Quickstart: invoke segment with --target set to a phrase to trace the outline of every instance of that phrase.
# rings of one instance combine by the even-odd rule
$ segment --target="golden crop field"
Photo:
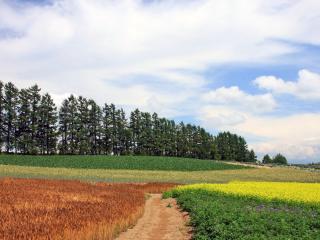
[[[216,191],[231,194],[243,196],[252,196],[261,198],[269,200],[275,200],[273,199],[305,203],[320,204],[320,183],[311,183],[277,182],[244,182],[237,181],[226,184],[196,184],[184,186],[178,186],[176,190],[195,189],[202,189],[210,191]]]
[[[159,184],[155,183],[143,184],[125,184],[87,183],[76,181],[38,180],[5,178],[0,180],[0,239],[6,240],[21,239],[33,239],[35,240],[44,239],[112,239],[120,231],[135,223],[138,218],[142,215],[145,201],[145,192],[152,192],[158,193],[171,188],[174,184]]]

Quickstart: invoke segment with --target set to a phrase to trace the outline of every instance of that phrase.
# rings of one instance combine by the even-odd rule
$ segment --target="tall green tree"
[[[39,145],[40,153],[43,154],[52,154],[56,153],[56,148],[58,139],[57,138],[58,135],[57,130],[57,123],[58,117],[57,108],[51,96],[47,93],[45,95],[41,97],[41,100],[39,108],[38,134],[38,139],[37,141]]]
[[[235,134],[231,134],[230,132],[223,132],[218,134],[215,138],[214,142],[218,156],[221,156],[221,160],[230,161],[238,161],[242,162],[247,161],[253,161],[253,159],[249,158],[249,152],[247,144],[244,138]]]
[[[38,135],[39,134],[38,130],[39,120],[39,110],[41,97],[40,93],[41,89],[37,86],[39,85],[34,85],[28,89],[30,101],[31,108],[30,117],[30,144],[29,149],[28,151],[32,154],[37,154],[38,150],[37,146],[40,144],[38,140],[39,140]]]
[[[6,84],[5,83],[4,90],[4,125],[5,135],[4,133],[5,141],[5,148],[7,153],[11,152],[12,150],[17,151],[17,139],[16,137],[18,129],[17,122],[17,117],[18,97],[19,89],[12,83],[10,82]]]
[[[248,146],[244,138],[242,137],[238,137],[237,148],[236,161],[245,162],[246,160],[246,154],[248,150]]]
[[[152,122],[150,113],[144,112],[142,112],[141,115],[140,128],[141,130],[140,134],[140,138],[141,154],[148,155],[150,155],[152,151]]]
[[[77,100],[73,94],[69,98],[64,100],[60,109],[59,114],[59,131],[61,136],[61,140],[59,146],[59,152],[62,154],[77,154],[78,152],[77,130],[78,130],[77,108],[78,104]]]
[[[89,108],[89,125],[88,127],[89,131],[89,135],[90,153],[94,155],[96,154],[100,154],[102,149],[101,148],[101,123],[102,113],[100,107],[96,104],[94,100],[90,99],[88,102]]]
[[[110,128],[111,132],[110,139],[111,144],[112,154],[117,155],[119,154],[118,143],[119,145],[118,127],[117,129],[118,112],[114,104],[110,104],[110,113],[111,123]]]
[[[18,101],[17,114],[17,122],[18,130],[16,135],[17,139],[17,149],[20,153],[25,154],[30,154],[30,149],[31,151],[32,147],[31,131],[32,133],[31,124],[31,105],[29,91],[26,89],[21,89],[19,93]]]
[[[89,101],[85,98],[81,96],[79,96],[77,102],[78,100],[78,108],[76,114],[76,124],[77,128],[76,135],[76,144],[78,147],[78,153],[81,155],[85,155],[91,153],[90,144],[90,131],[89,127],[90,123],[90,118]]]
[[[151,149],[152,155],[160,156],[161,154],[161,130],[160,121],[157,113],[153,113],[152,116],[152,136],[151,145],[152,151]]]
[[[69,103],[67,99],[65,99],[62,104],[59,110],[59,132],[61,140],[60,139],[59,146],[59,153],[62,154],[67,154],[68,152],[68,140],[69,122],[69,118],[68,114],[69,110]]]
[[[76,97],[73,95],[72,95],[68,98],[69,106],[69,114],[68,112],[69,123],[68,140],[69,152],[70,154],[74,154],[78,153],[78,143],[76,139],[77,132],[78,126],[77,112],[78,110],[78,103]]]
[[[267,154],[263,157],[262,163],[267,164],[273,163],[272,162],[272,161],[271,157]]]
[[[129,126],[131,131],[132,137],[131,139],[133,152],[136,154],[141,154],[142,150],[141,137],[142,128],[141,121],[141,112],[138,110],[140,109],[135,109],[130,115],[130,121]]]
[[[112,153],[112,144],[111,140],[112,130],[112,124],[111,107],[107,104],[105,104],[102,110],[102,120],[101,143],[101,148],[103,153],[107,155]]]
[[[255,154],[254,150],[250,150],[248,153],[248,157],[247,161],[250,162],[256,162],[257,160],[257,156]]]
[[[287,161],[286,157],[279,153],[274,157],[272,162],[275,164],[283,165],[287,165]]]
[[[4,129],[4,85],[2,81],[0,79],[0,152],[1,154],[4,140],[5,127]]]
[[[130,150],[130,135],[131,135],[129,130],[127,121],[124,110],[121,107],[121,109],[117,111],[117,123],[118,141],[118,151],[120,155],[122,155],[127,154]]]

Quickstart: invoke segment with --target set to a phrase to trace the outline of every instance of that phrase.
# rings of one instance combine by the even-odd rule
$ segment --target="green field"
[[[320,182],[320,171],[310,171],[285,167],[265,168],[250,168],[237,165],[232,165],[227,163],[208,160],[204,160],[181,158],[159,157],[131,156],[123,156],[119,157],[113,156],[35,156],[10,155],[0,155],[0,177],[39,178],[62,179],[76,179],[92,181],[125,182],[164,182],[187,183],[223,183],[235,180],[244,181],[264,181],[307,182]]]
[[[81,156],[77,155],[63,156],[59,155],[45,156],[17,155],[0,155],[0,164],[3,165],[31,166],[36,167],[63,168],[88,169],[119,169],[142,170],[152,170],[175,171],[190,171],[221,170],[242,169],[247,167],[237,165],[233,165],[211,160],[205,160],[185,158],[165,157],[141,156]]]
[[[187,183],[223,183],[235,180],[248,181],[268,181],[303,182],[320,182],[320,172],[309,171],[289,168],[258,168],[233,170],[211,171],[194,171],[190,172],[184,171],[172,171],[128,170],[104,169],[84,169],[62,168],[32,167],[8,165],[0,165],[0,177],[38,178],[61,179],[76,179],[92,181],[125,182],[164,182]]]
[[[194,229],[194,234],[193,239],[198,240],[223,239],[234,240],[238,239],[257,240],[303,239],[307,240],[315,239],[319,239],[320,233],[320,207],[317,205],[301,204],[274,200],[275,201],[268,201],[253,197],[248,197],[226,194],[219,192],[213,192],[200,189],[174,191],[164,194],[168,197],[172,196],[176,198],[180,206],[186,211],[190,213],[191,223]]]

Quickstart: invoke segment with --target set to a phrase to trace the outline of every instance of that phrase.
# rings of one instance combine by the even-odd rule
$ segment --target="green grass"
[[[191,223],[194,229],[194,234],[193,238],[196,240],[209,240],[218,239],[223,240],[244,239],[257,240],[294,239],[298,240],[309,239],[320,239],[320,210],[319,206],[300,204],[286,203],[282,201],[266,201],[261,199],[249,197],[242,197],[198,189],[178,191],[173,190],[165,194],[165,198],[172,196],[176,198],[180,206],[186,211],[190,213]]]
[[[320,182],[320,172],[288,168],[257,168],[234,170],[210,171],[194,171],[190,172],[184,171],[161,171],[139,170],[96,169],[84,169],[62,168],[32,167],[8,165],[0,165],[0,177],[36,178],[65,179],[75,179],[93,181],[124,182],[164,182],[187,183],[224,183],[235,180],[244,181],[269,181],[302,182]]]
[[[135,156],[75,156],[77,155],[69,156],[63,156],[59,155],[49,156],[13,155],[0,155],[0,164],[5,165],[31,166],[36,167],[65,168],[90,169],[119,169],[142,170],[152,170],[175,171],[193,171],[216,170],[225,170],[249,168],[244,166],[225,164],[227,163],[210,160],[205,160],[184,158],[166,157]]]

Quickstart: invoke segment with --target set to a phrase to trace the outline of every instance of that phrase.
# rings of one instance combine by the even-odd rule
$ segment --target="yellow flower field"
[[[202,189],[210,191],[217,191],[225,193],[238,195],[243,196],[253,196],[269,200],[276,199],[305,203],[320,204],[320,183],[298,183],[276,182],[231,182],[227,184],[197,184],[182,186],[177,187],[177,191],[182,190]]]

